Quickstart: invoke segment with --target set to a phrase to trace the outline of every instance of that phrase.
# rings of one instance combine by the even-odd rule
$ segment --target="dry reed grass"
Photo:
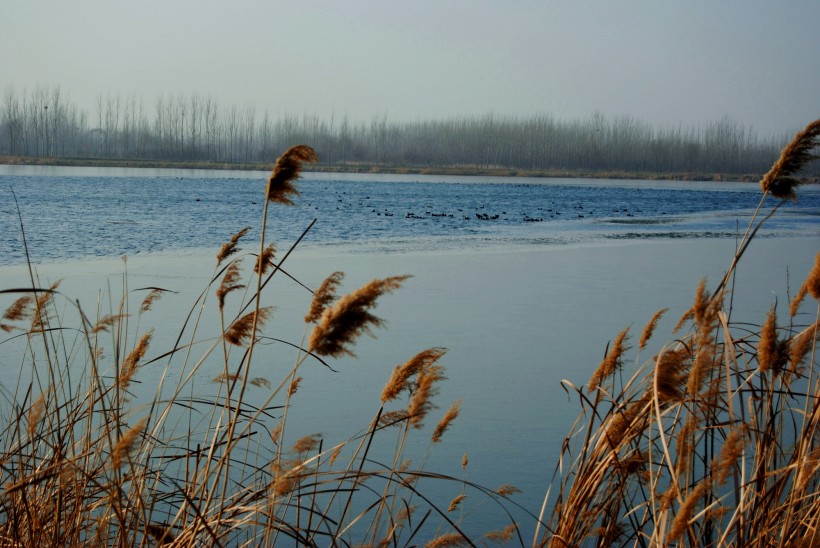
[[[138,316],[132,315],[124,276],[123,297],[104,314],[101,307],[89,316],[76,302],[58,292],[59,282],[46,289],[38,288],[33,273],[31,290],[21,290],[2,316],[1,328],[12,336],[0,344],[21,349],[24,369],[15,391],[3,394],[0,454],[0,545],[29,546],[132,545],[196,546],[271,545],[282,543],[310,546],[399,543],[430,536],[435,543],[470,542],[456,520],[446,516],[447,501],[437,504],[422,495],[417,480],[452,482],[465,491],[465,481],[429,473],[403,456],[411,434],[434,407],[435,384],[444,378],[442,366],[435,363],[445,351],[436,348],[420,353],[389,400],[405,409],[388,412],[375,394],[376,416],[364,430],[329,448],[320,434],[303,436],[285,450],[289,414],[304,382],[298,371],[307,363],[326,365],[323,356],[352,355],[357,338],[385,324],[374,312],[379,300],[400,287],[409,276],[380,278],[337,298],[344,274],[334,273],[316,290],[305,319],[306,341],[288,344],[297,350],[293,366],[273,382],[258,372],[268,371],[269,350],[258,345],[273,308],[263,305],[262,293],[295,246],[277,260],[275,245],[264,242],[269,203],[291,205],[302,163],[316,160],[314,149],[301,145],[287,150],[277,161],[266,186],[259,254],[243,254],[238,246],[251,227],[238,231],[219,249],[211,281],[191,307],[171,349],[153,350],[154,329],[139,330],[167,289],[150,287],[137,304]],[[445,413],[428,444],[439,442],[458,415],[460,402]],[[371,458],[375,446],[397,444],[390,463],[380,464]],[[217,395],[204,396],[195,386],[197,377],[212,378]],[[216,334],[203,332],[211,302],[221,331]],[[161,380],[153,397],[138,389],[145,378]],[[220,358],[221,373],[205,375],[206,362]],[[249,386],[267,394],[261,403],[249,397]],[[241,261],[251,255],[254,267],[245,273]],[[392,417],[388,431],[382,419]]]
[[[789,324],[779,325],[774,306],[756,328],[747,322],[735,322],[724,298],[740,259],[762,225],[787,199],[795,200],[800,181],[794,175],[814,157],[820,137],[820,121],[813,122],[797,135],[761,182],[763,197],[720,284],[709,294],[704,280],[698,285],[693,304],[672,332],[689,329],[628,376],[611,375],[625,358],[621,349],[626,331],[621,333],[586,387],[566,386],[579,396],[583,410],[564,443],[562,456],[543,509],[553,508],[542,531],[538,526],[532,544],[555,546],[607,546],[613,544],[639,546],[806,546],[820,544],[820,380],[817,351],[820,286],[820,256],[789,306]],[[642,334],[639,351],[655,331],[657,313]],[[795,323],[802,306],[814,319],[808,325]],[[769,196],[778,200],[764,216],[763,209]],[[816,301],[805,303],[808,294]]]

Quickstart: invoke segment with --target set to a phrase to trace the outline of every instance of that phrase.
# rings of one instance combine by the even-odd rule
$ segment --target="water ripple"
[[[645,238],[733,237],[748,222],[761,196],[755,184],[671,185],[667,182],[584,180],[547,180],[442,178],[432,181],[373,176],[307,177],[298,184],[302,193],[296,207],[274,207],[270,212],[268,232],[281,246],[294,241],[314,218],[320,219],[305,241],[312,245],[365,244],[374,250],[457,249],[464,246],[521,245],[564,245],[581,241]],[[60,175],[58,171],[47,175],[0,175],[0,192],[8,195],[0,203],[0,264],[20,263],[25,259],[19,222],[9,188],[13,188],[18,198],[30,252],[34,262],[216,247],[241,228],[259,226],[263,180],[227,177],[218,173],[194,178],[137,176],[138,171],[127,172],[129,176]],[[787,203],[766,227],[771,233],[820,235],[820,191],[803,188],[799,204]]]

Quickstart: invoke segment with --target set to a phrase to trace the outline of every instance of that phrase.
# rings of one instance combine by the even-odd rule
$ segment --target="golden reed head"
[[[318,160],[318,156],[312,147],[305,145],[296,145],[284,152],[277,160],[268,181],[267,199],[272,202],[288,205],[294,205],[289,195],[298,195],[299,193],[293,183],[300,176],[303,162],[314,162]]]

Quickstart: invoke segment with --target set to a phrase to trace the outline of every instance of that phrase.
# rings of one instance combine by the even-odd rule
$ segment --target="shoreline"
[[[311,164],[309,171],[323,173],[425,175],[517,177],[524,178],[552,178],[621,179],[686,181],[747,182],[758,182],[763,174],[629,172],[558,169],[525,169],[496,166],[457,165],[445,166],[420,166],[386,165],[365,163],[325,164]],[[0,165],[60,166],[69,167],[196,169],[219,171],[269,171],[274,163],[227,163],[221,162],[137,160],[76,158],[0,156]],[[806,184],[820,184],[820,176],[808,176],[803,178]]]

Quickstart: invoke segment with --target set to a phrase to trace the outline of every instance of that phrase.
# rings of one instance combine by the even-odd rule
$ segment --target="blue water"
[[[568,179],[539,179],[307,174],[297,185],[301,191],[296,207],[273,206],[269,215],[269,238],[283,246],[295,240],[315,217],[318,221],[304,241],[313,244],[353,243],[381,252],[396,249],[439,249],[508,244],[568,244],[603,238],[650,238],[733,237],[742,229],[762,196],[756,184],[625,181]],[[0,265],[25,261],[24,245],[11,189],[17,196],[31,258],[34,262],[217,247],[245,225],[258,237],[266,173],[253,173],[127,169],[107,170],[57,168],[22,170],[0,165],[0,221]],[[816,187],[799,188],[799,204],[788,203],[768,224],[763,235],[820,235],[820,189]],[[770,199],[765,206],[771,207],[779,201]]]

